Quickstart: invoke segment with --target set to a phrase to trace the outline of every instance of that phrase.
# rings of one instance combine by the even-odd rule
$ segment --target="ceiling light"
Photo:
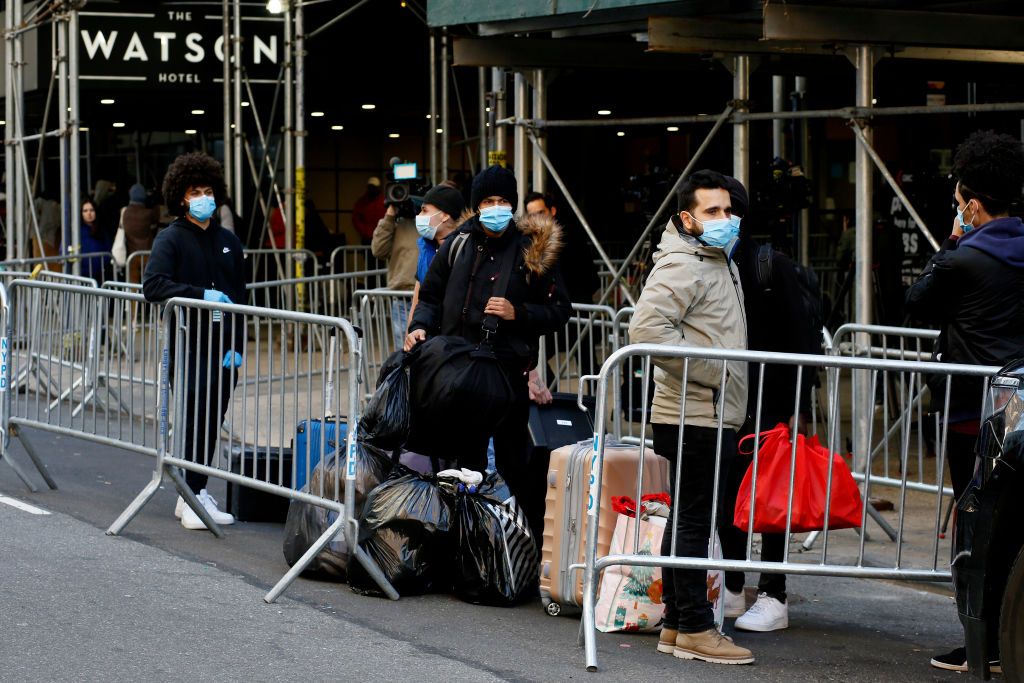
[[[197,131],[196,129],[187,129],[184,131],[186,135],[194,135],[198,132]]]
[[[872,101],[872,105],[874,105],[878,103],[877,98],[873,98]]]
[[[400,136],[400,134],[396,133],[389,133],[388,136],[389,138],[394,139],[398,139]]]
[[[491,111],[491,107],[488,106],[484,108],[486,112],[490,112]]]
[[[111,98],[100,99],[100,104],[107,105],[111,105],[115,103],[115,100]]]
[[[269,14],[280,14],[284,12],[287,6],[286,0],[268,0],[266,4],[266,9]]]
[[[373,110],[377,107],[376,106],[375,104],[362,104],[361,107],[364,110]]]
[[[677,132],[679,131],[679,127],[677,126],[668,126],[666,130],[669,132]]]
[[[243,107],[247,107],[249,106],[249,102],[247,101],[243,101],[239,104]]]
[[[602,109],[597,111],[597,114],[601,116],[607,116],[611,114],[611,111],[607,109]]]
[[[324,117],[325,113],[321,111],[313,111],[315,112],[311,112],[310,116],[316,118]]]
[[[0,120],[0,125],[6,125],[6,121],[4,120]]]
[[[343,130],[343,126],[341,125],[332,125],[330,130],[339,131]]]
[[[618,131],[616,134],[617,137],[623,137],[625,136],[625,132],[623,131]]]
[[[89,131],[89,127],[83,126],[79,128],[80,133],[81,132],[87,132]],[[0,125],[1,125],[5,122],[1,121],[0,120]]]
[[[127,125],[123,122],[114,122],[113,124],[112,122],[112,127],[117,128],[123,128]]]
[[[437,134],[441,134],[443,133],[443,129],[442,128],[438,128],[434,130]]]
[[[191,110],[191,115],[203,115],[205,114],[205,110],[201,109],[195,109]]]
[[[426,117],[428,120],[432,118],[431,114],[427,114]]]

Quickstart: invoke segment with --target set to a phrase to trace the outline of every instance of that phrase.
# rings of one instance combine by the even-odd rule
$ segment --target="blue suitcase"
[[[310,475],[319,462],[323,454],[333,454],[336,448],[340,448],[340,458],[345,456],[344,442],[347,437],[348,428],[346,416],[339,416],[337,425],[334,418],[327,418],[323,420],[303,420],[298,424],[293,450],[295,467],[294,488],[299,491],[304,488]],[[309,456],[309,461],[307,466],[307,452]],[[325,431],[326,437],[321,436]]]

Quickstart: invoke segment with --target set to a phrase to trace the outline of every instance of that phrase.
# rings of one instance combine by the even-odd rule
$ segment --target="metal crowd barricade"
[[[299,310],[300,303],[304,311],[347,319],[355,302],[354,293],[358,290],[374,289],[381,286],[386,278],[386,269],[372,270],[298,278],[281,279],[262,282],[252,282],[247,285],[249,304],[269,308],[285,310]],[[304,296],[300,299],[298,294],[300,287]]]
[[[250,282],[290,279],[297,275],[306,276],[314,276],[319,274],[319,263],[316,255],[313,251],[306,249],[245,249],[243,252],[248,263]],[[302,274],[296,274],[294,269],[289,269],[289,259],[295,264],[301,266]]]
[[[107,320],[134,305],[154,317],[158,308],[137,294],[37,280],[20,279],[10,283],[5,342],[9,358],[4,375],[4,442],[6,452],[10,436],[18,436],[34,465],[52,489],[57,486],[21,427],[29,427],[155,456],[157,445],[155,410],[158,402],[156,375],[159,344],[155,338],[142,338],[126,344],[132,355],[125,355],[120,336],[111,333]],[[29,488],[36,489],[27,478],[21,477]]]
[[[128,255],[123,269],[123,278],[125,282],[141,283],[142,277],[151,255],[151,250],[138,250]]]
[[[944,473],[938,466],[926,477],[925,466],[929,441],[935,447],[940,435],[940,416],[938,412],[930,413],[932,422],[930,439],[925,433],[926,409],[924,403],[926,384],[924,371],[909,376],[903,385],[889,381],[882,384],[877,390],[873,402],[876,413],[881,415],[883,423],[881,432],[872,446],[872,456],[882,455],[879,471],[871,472],[872,483],[885,486],[899,486],[901,482],[900,467],[914,468],[915,472],[909,486],[920,490],[934,492],[944,479]],[[872,325],[846,324],[837,329],[829,353],[838,356],[924,361],[932,359],[933,346],[939,335],[938,330]],[[902,430],[918,424],[913,457],[905,463],[890,456]],[[857,335],[868,335],[868,343],[857,342]],[[952,488],[944,487],[944,494],[952,496]]]
[[[152,480],[107,531],[118,535],[156,492],[166,476],[171,479],[179,493],[216,536],[223,533],[189,489],[177,468],[332,510],[340,516],[264,598],[272,603],[336,535],[343,532],[354,561],[358,561],[391,599],[399,597],[372,559],[358,545],[358,519],[355,507],[355,486],[357,470],[358,373],[342,369],[342,365],[358,368],[359,344],[355,329],[347,320],[310,314],[178,298],[166,302],[162,320],[166,335],[160,367],[160,436],[155,473]],[[307,482],[315,459],[333,463],[333,476],[321,476],[317,490],[296,490],[296,458],[286,465],[284,453],[292,444],[299,421],[312,419],[333,420],[335,431],[341,429],[340,414],[349,415],[349,427],[345,446],[332,445],[322,453],[311,453],[308,440],[305,456]],[[227,352],[238,352],[244,360],[241,367],[224,369],[222,359]],[[316,337],[329,340],[324,354],[313,348]],[[346,364],[337,361],[349,356]]]
[[[379,289],[353,291],[353,306],[356,312],[352,319],[358,323],[363,334],[362,360],[363,366],[364,388],[363,400],[368,400],[375,389],[380,369],[387,357],[400,348],[396,343],[392,320],[392,311],[395,307],[396,302],[411,302],[413,295],[411,291]]]
[[[45,270],[60,272],[70,272],[75,264],[79,264],[80,275],[93,278],[98,281],[103,279],[103,263],[111,261],[112,257],[111,252],[88,252],[88,253],[17,259],[11,259],[0,262],[0,268],[31,272],[38,266],[42,266]]]
[[[330,273],[335,274],[366,271],[379,269],[384,264],[373,255],[369,245],[346,245],[335,248],[330,254]]]
[[[907,386],[907,377],[920,373],[978,378],[980,384],[1000,370],[996,367],[868,358],[806,355],[638,344],[616,350],[601,368],[598,381],[595,439],[591,465],[584,586],[583,629],[587,669],[597,669],[595,610],[600,573],[609,566],[622,565],[704,570],[709,569],[917,581],[951,581],[948,561],[939,561],[943,493],[915,489],[904,468],[899,480],[899,498],[894,512],[895,544],[868,542],[867,534],[836,535],[827,528],[833,501],[832,490],[834,458],[828,458],[822,535],[821,551],[791,554],[793,515],[797,454],[796,439],[789,448],[789,481],[785,531],[786,543],[782,562],[769,562],[753,558],[753,536],[761,510],[755,508],[759,477],[752,476],[747,544],[744,558],[713,559],[711,552],[699,557],[678,556],[675,529],[680,518],[674,508],[665,532],[671,534],[669,555],[629,554],[597,556],[604,451],[609,439],[614,437],[607,409],[613,378],[632,359],[642,366],[644,385],[653,381],[652,365],[681,364],[681,386],[687,387],[693,361],[716,368],[719,386],[727,386],[730,366],[759,364],[761,380],[749,390],[756,393],[755,434],[774,426],[761,424],[764,390],[764,368],[769,364],[796,366],[791,413],[799,412],[803,373],[824,371],[832,374],[826,404],[828,430],[821,440],[830,453],[843,452],[838,435],[841,407],[858,405],[847,400],[844,375],[854,372],[868,372],[871,391],[888,380]],[[718,391],[715,404],[717,442],[709,517],[711,530],[732,522],[732,511],[721,509],[721,486],[736,453],[723,451],[726,391]],[[679,436],[667,456],[677,460],[686,440],[688,410],[685,389],[674,425],[680,425]],[[865,476],[860,491],[860,530],[867,525],[872,479]],[[909,423],[900,433],[899,458],[907,461],[912,434]],[[937,452],[938,468],[944,469],[947,433],[944,426]],[[681,480],[676,466],[670,492],[673,500],[680,500]],[[641,440],[636,482],[643,482],[644,449],[649,447]],[[755,438],[750,470],[757,474],[761,446]],[[869,447],[863,458],[865,464],[861,476],[871,472],[874,456]],[[641,418],[642,430],[650,423],[649,407],[644,401]],[[948,411],[951,382],[947,382],[943,402]],[[877,419],[869,420],[870,430],[882,429]],[[633,547],[639,548],[639,528],[637,524]],[[637,484],[636,500],[644,493]],[[979,397],[983,407],[987,392]]]
[[[609,306],[577,303],[572,303],[572,314],[564,327],[557,332],[543,337],[545,362],[540,369],[548,375],[546,383],[550,390],[575,393],[581,377],[594,374],[611,352],[613,348],[613,322],[617,312]]]

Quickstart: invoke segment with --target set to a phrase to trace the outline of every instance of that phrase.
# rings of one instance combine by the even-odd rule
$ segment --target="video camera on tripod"
[[[388,176],[388,182],[385,186],[384,192],[386,205],[394,205],[400,217],[412,219],[418,211],[417,207],[428,188],[424,182],[419,178],[417,164],[413,162],[403,162],[397,157],[391,157],[390,164],[392,169]]]

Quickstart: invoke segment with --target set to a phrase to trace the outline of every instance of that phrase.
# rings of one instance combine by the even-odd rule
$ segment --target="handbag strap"
[[[745,442],[757,438],[765,438],[778,433],[785,433],[788,435],[789,430],[788,427],[782,426],[778,426],[769,430],[763,431],[758,434],[753,433],[743,437],[737,445],[737,452],[742,455],[749,455],[753,454],[754,449],[752,445],[749,451],[745,451],[742,447]]]
[[[516,259],[518,240],[515,240],[513,244],[505,250],[497,282],[492,292],[492,297],[501,298],[506,298],[506,295]],[[483,317],[482,328],[486,340],[497,331],[500,319],[495,315],[489,314]]]

